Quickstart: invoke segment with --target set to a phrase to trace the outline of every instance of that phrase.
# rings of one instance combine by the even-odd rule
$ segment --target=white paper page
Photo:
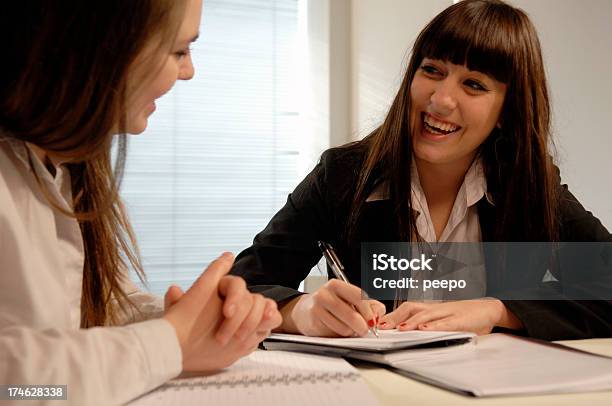
[[[355,368],[342,359],[277,351],[256,351],[218,374],[173,380],[160,388],[134,401],[129,405],[136,406],[184,405],[188,406],[206,404],[244,404],[248,402],[250,406],[278,404],[305,405],[343,405],[352,406],[356,404],[377,405],[378,403],[362,380]]]
[[[502,334],[493,334],[486,336],[478,337],[476,341],[476,352],[455,359],[434,358],[417,360],[413,359],[408,362],[396,362],[394,366],[437,381],[444,385],[471,392],[479,396],[487,396],[536,393],[557,393],[607,389],[612,389],[612,359],[553,347]]]
[[[379,330],[379,338],[370,333],[364,337],[344,338],[332,338],[312,337],[290,334],[272,334],[270,338],[285,341],[312,344],[325,345],[346,348],[366,350],[385,350],[402,348],[445,340],[475,337],[475,334],[466,332],[422,331],[417,330],[409,331],[401,331],[395,330]]]
[[[429,361],[434,360],[449,362],[453,360],[473,356],[476,350],[476,346],[474,341],[462,344],[444,347],[426,348],[415,348],[382,353],[375,353],[360,351],[352,351],[346,356],[368,361],[380,363],[393,366],[398,363],[413,362],[425,360]],[[360,355],[355,356],[356,352]]]

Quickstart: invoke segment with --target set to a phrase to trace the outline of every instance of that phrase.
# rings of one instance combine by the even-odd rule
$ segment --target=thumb
[[[177,302],[178,302],[183,295],[184,293],[181,288],[175,285],[171,285],[173,286],[170,286],[166,293],[164,297],[164,310],[167,310]]]
[[[217,292],[218,285],[221,278],[229,272],[233,264],[234,259],[232,253],[226,252],[210,263],[206,270],[202,273],[185,294],[185,299],[188,300],[198,300],[196,301],[208,300],[212,294]]]

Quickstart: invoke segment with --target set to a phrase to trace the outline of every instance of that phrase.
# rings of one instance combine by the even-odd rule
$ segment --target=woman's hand
[[[367,334],[369,328],[377,324],[380,316],[385,315],[385,306],[376,300],[363,300],[361,288],[333,278],[314,293],[302,295],[290,302],[281,309],[284,321],[282,330],[286,332],[298,333],[309,336],[341,336],[346,337],[355,335],[362,336]]]
[[[260,294],[253,294],[248,291],[244,279],[236,276],[229,276],[225,275],[221,280],[219,284],[219,295],[225,299],[223,306],[223,313],[225,319],[216,334],[217,339],[223,346],[233,337],[238,340],[245,341],[253,334],[262,335],[262,340],[269,335],[272,329],[277,327],[281,324],[282,318],[277,309],[276,302],[266,298]]]
[[[281,317],[274,302],[259,295],[254,295],[247,291],[245,284],[235,277],[226,275],[233,263],[232,254],[226,253],[212,263],[185,294],[176,285],[169,289],[165,297],[165,313],[164,318],[172,324],[176,331],[183,354],[183,371],[211,371],[229,366],[239,358],[253,351],[262,340],[269,335],[271,330],[281,324]]]
[[[451,331],[467,331],[482,335],[490,333],[495,326],[505,327],[512,329],[522,329],[522,324],[505,306],[501,301],[493,298],[485,298],[477,300],[469,300],[439,303],[405,302],[392,312],[384,316],[380,322],[380,329],[386,329],[397,328],[402,331],[408,330]]]

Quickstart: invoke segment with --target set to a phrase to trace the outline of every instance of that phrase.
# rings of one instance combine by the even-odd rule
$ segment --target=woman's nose
[[[191,55],[187,55],[187,56],[183,64],[180,68],[178,78],[180,80],[188,80],[192,79],[195,73],[195,71],[191,57]]]
[[[457,86],[447,79],[439,81],[430,97],[430,103],[432,108],[441,115],[446,115],[453,111],[457,106],[456,96]]]

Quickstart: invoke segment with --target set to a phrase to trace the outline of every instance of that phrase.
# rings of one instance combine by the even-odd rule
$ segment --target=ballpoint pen
[[[346,283],[350,284],[350,283],[344,272],[344,268],[333,248],[330,244],[323,241],[318,241],[318,245],[328,264],[332,270],[333,274],[339,279]],[[374,336],[379,337],[378,328],[377,323],[368,329]],[[368,299],[367,295],[364,291],[363,294]]]

